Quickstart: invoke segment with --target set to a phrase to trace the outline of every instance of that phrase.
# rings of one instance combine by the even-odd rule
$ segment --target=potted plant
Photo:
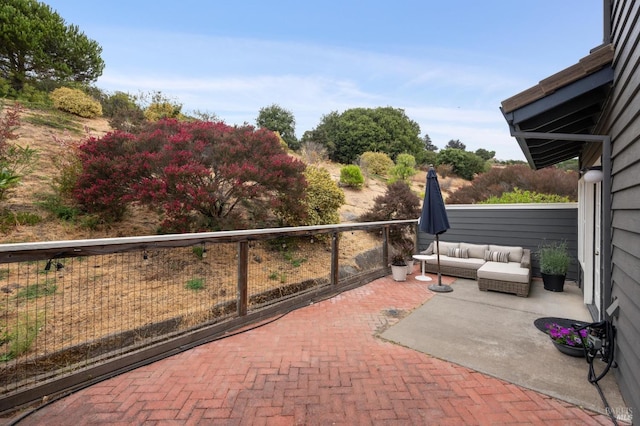
[[[567,246],[567,242],[563,241],[544,244],[539,248],[537,253],[539,260],[540,269],[543,280],[545,290],[557,292],[562,292],[564,287],[564,283],[571,259]]]
[[[564,327],[556,323],[552,323],[547,326],[547,331],[553,343],[560,352],[577,357],[585,357],[585,339],[587,338],[588,332],[586,328],[577,331],[572,327]]]
[[[407,263],[406,263],[404,254],[401,252],[396,252],[392,257],[391,264],[392,276],[395,281],[406,281],[408,269]]]
[[[404,257],[405,262],[407,266],[407,274],[409,275],[413,272],[414,260],[413,256],[415,249],[415,245],[413,241],[409,239],[403,239],[399,247],[400,252]]]

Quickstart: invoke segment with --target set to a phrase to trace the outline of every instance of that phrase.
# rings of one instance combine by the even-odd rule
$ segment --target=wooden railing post
[[[389,238],[390,228],[387,224],[383,228],[383,244],[382,248],[383,262],[384,267],[387,267],[389,264]]]
[[[238,244],[238,290],[237,313],[240,316],[246,316],[248,307],[248,241],[240,241]]]
[[[331,250],[331,286],[338,286],[339,276],[339,243],[338,232],[332,233]]]

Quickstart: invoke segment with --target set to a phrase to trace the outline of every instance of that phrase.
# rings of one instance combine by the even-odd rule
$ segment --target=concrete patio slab
[[[460,279],[452,283],[453,292],[436,295],[397,324],[382,333],[381,337],[440,359],[455,363],[492,376],[601,413],[605,413],[605,407],[595,386],[588,382],[588,364],[584,358],[576,358],[560,353],[550,341],[548,336],[534,327],[534,320],[541,317],[559,317],[591,322],[590,316],[583,302],[580,289],[574,284],[566,283],[564,292],[556,293],[544,290],[542,281],[534,280],[529,297],[525,298],[503,293],[479,291],[475,281]],[[626,408],[615,379],[612,369],[599,383],[610,406],[618,411]],[[596,372],[602,371],[604,364],[599,358],[594,363]]]

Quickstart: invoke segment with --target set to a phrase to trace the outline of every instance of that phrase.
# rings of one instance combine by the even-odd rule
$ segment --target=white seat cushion
[[[512,282],[528,283],[530,278],[530,270],[525,268],[521,268],[519,262],[508,262],[510,263],[494,262],[487,262],[478,269],[477,274],[478,278]]]

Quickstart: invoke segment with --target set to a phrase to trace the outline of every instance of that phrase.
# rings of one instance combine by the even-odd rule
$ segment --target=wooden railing
[[[171,235],[12,244],[0,245],[0,411],[7,412],[40,399],[84,386],[216,339],[238,328],[305,305],[388,274],[390,235],[401,227],[415,229],[416,220]]]

